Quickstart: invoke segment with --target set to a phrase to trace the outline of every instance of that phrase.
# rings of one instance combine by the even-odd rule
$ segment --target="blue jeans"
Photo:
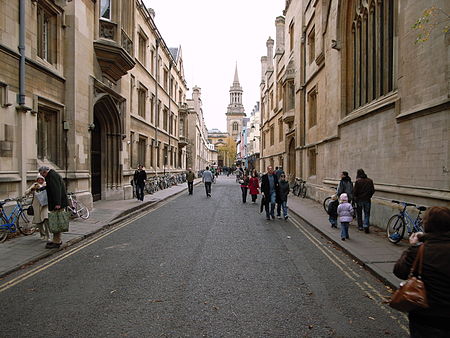
[[[276,202],[276,192],[274,191],[268,196],[266,196],[265,206],[266,216],[267,217],[273,216],[274,217],[275,206]],[[270,205],[270,212],[269,209],[269,203]]]
[[[329,216],[329,221],[332,226],[336,227],[337,225],[337,218],[335,217]]]
[[[349,229],[349,222],[341,222],[341,238],[349,238],[348,227]]]
[[[368,228],[370,224],[369,222],[371,205],[371,201],[358,201],[357,203],[357,207],[356,211],[357,215],[357,219],[358,227],[361,228],[361,227]],[[362,215],[364,211],[364,222]]]
[[[137,199],[143,201],[144,197],[144,189],[145,185],[144,184],[140,185],[142,184],[136,184],[136,195]]]
[[[283,201],[283,202],[277,204],[277,216],[280,216],[281,214],[281,207],[283,210],[283,215],[284,217],[288,216],[288,210],[287,201]]]

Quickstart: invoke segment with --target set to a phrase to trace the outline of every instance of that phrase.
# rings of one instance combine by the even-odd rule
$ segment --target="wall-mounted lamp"
[[[88,126],[88,131],[93,131],[95,128],[95,124],[94,123],[90,123]]]

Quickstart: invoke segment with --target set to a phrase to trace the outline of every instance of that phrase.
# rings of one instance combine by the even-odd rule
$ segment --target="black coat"
[[[261,189],[262,193],[266,195],[267,197],[270,193],[270,188],[268,174],[264,174],[262,177],[261,182]],[[278,197],[279,191],[279,182],[277,177],[274,173],[273,175],[274,179],[275,191]]]
[[[68,204],[66,188],[63,180],[61,176],[55,170],[51,169],[48,172],[45,178],[46,182],[46,188],[48,199],[48,211],[54,211],[55,206],[59,205],[63,208],[67,207]]]
[[[136,170],[134,174],[134,180],[135,184],[141,186],[145,185],[145,182],[147,178],[147,174],[146,174],[145,170]]]
[[[277,197],[278,197],[278,202],[282,202],[287,201],[287,197],[290,191],[289,184],[287,181],[280,180],[279,183],[279,193]]]

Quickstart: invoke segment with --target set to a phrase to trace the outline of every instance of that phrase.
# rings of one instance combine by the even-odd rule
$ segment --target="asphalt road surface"
[[[233,178],[219,177],[218,182],[212,186],[212,198],[207,198],[202,185],[194,186],[194,196],[183,193],[158,205],[154,209],[70,248],[47,260],[38,263],[0,281],[0,300],[1,308],[0,337],[289,337],[408,337],[406,316],[389,308],[383,301],[389,293],[384,285],[311,228],[292,216],[287,222],[283,220],[267,221],[264,214],[259,214],[259,204],[242,204],[240,188]]]

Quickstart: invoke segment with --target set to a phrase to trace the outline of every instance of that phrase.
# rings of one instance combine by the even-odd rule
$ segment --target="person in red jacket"
[[[256,203],[257,197],[257,196],[259,193],[259,179],[256,171],[255,169],[252,173],[252,177],[250,178],[248,188],[249,186],[249,192],[251,196],[252,200],[252,203]]]

